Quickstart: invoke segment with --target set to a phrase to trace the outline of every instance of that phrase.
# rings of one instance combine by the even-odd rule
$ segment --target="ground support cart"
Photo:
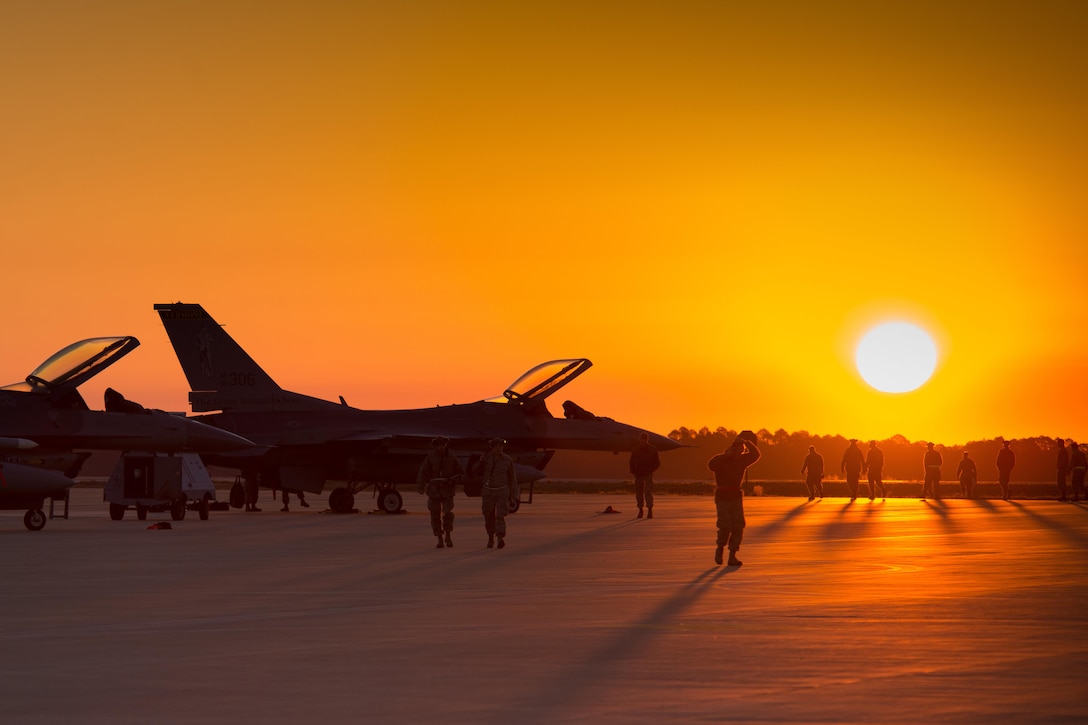
[[[110,519],[121,520],[128,508],[134,508],[138,519],[144,520],[149,512],[169,511],[173,520],[183,520],[188,509],[197,511],[201,520],[207,520],[216,496],[214,485],[199,456],[193,453],[173,454],[161,454],[126,452],[119,460],[104,490],[103,497],[109,504]]]

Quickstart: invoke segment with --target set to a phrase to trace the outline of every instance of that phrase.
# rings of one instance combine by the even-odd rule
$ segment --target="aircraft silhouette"
[[[65,500],[70,486],[74,484],[74,480],[57,471],[9,462],[0,462],[0,509],[4,510],[27,509],[23,520],[26,528],[33,531],[41,530],[45,525],[47,518],[43,510],[45,499]],[[23,451],[33,448],[37,445],[31,441],[23,439],[0,438],[0,453],[11,450]]]
[[[404,410],[362,410],[349,406],[341,396],[339,404],[282,389],[199,304],[155,304],[190,387],[189,401],[198,419],[250,439],[259,447],[245,451],[202,456],[207,464],[238,469],[245,480],[270,488],[320,493],[328,480],[345,482],[330,493],[329,506],[337,512],[351,511],[356,493],[373,485],[379,509],[394,514],[404,506],[397,484],[414,483],[418,469],[435,436],[448,437],[450,450],[469,465],[494,437],[506,439],[505,452],[515,460],[519,482],[532,482],[544,477],[544,467],[558,449],[620,452],[634,449],[641,433],[648,432],[653,445],[664,452],[681,446],[667,437],[589,413],[568,401],[565,418],[553,417],[544,400],[593,365],[585,358],[550,361],[536,366],[510,385],[501,396],[472,403]],[[238,483],[232,493],[232,506],[241,507],[244,495]],[[463,484],[468,495],[479,495],[471,480]]]
[[[239,450],[253,445],[246,439],[186,417],[144,408],[111,389],[106,390],[104,411],[91,411],[77,388],[141,344],[134,336],[93,338],[74,343],[55,353],[21,382],[0,387],[0,460],[5,461],[2,472],[6,485],[0,485],[0,509],[28,508],[24,524],[33,531],[44,527],[45,517],[41,510],[46,498],[64,500],[89,451],[77,449],[162,452]]]

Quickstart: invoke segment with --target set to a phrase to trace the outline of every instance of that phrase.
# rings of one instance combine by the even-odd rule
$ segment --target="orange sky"
[[[0,8],[0,236],[5,254],[5,327],[0,382],[15,382],[57,349],[80,338],[133,333],[144,345],[84,391],[97,408],[105,383],[150,406],[185,410],[187,386],[151,305],[175,300],[203,303],[284,387],[369,408],[465,402],[495,395],[527,368],[548,359],[585,356],[596,366],[566,392],[591,411],[666,433],[676,427],[780,428],[871,438],[900,434],[952,444],[993,436],[1063,435],[1088,441],[1088,179],[1087,6],[1073,2],[946,3],[670,2],[447,3],[423,2],[7,2]],[[891,318],[918,322],[936,337],[941,355],[934,379],[914,393],[891,395],[869,389],[854,368],[851,350],[868,325]]]

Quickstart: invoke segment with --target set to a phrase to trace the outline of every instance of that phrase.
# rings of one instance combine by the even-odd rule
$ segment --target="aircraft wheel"
[[[148,508],[137,503],[136,508],[136,513],[138,520],[146,520],[148,512]]]
[[[184,520],[186,512],[186,500],[184,497],[180,497],[172,502],[170,511],[171,517],[174,521],[179,521]]]
[[[109,508],[109,513],[111,520],[118,521],[122,520],[126,509],[125,505],[113,503],[110,503]]]
[[[209,520],[210,502],[209,497],[207,494],[199,501],[197,509],[200,520]]]
[[[329,497],[329,505],[332,510],[338,513],[350,513],[354,506],[354,496],[347,488],[341,487],[333,490]]]
[[[521,503],[519,499],[510,499],[508,502],[508,513],[513,514],[519,511]]]
[[[230,490],[229,497],[229,503],[232,508],[242,508],[246,502],[245,487],[240,483],[234,483]]]
[[[403,497],[399,492],[393,489],[385,489],[378,496],[378,508],[388,514],[395,514],[402,510],[403,506]]]
[[[31,509],[26,512],[23,519],[25,527],[32,531],[36,531],[40,530],[45,526],[47,519],[45,513],[40,509]]]

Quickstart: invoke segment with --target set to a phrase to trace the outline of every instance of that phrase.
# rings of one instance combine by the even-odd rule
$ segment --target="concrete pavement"
[[[532,722],[1083,722],[1088,716],[1088,509],[1058,502],[864,500],[757,497],[746,500],[748,526],[739,569],[713,565],[714,507],[709,497],[660,496],[653,520],[636,520],[634,503],[626,496],[549,494],[509,519],[509,548],[488,551],[477,499],[458,498],[454,549],[436,550],[422,497],[408,493],[406,516],[321,514],[326,497],[309,496],[313,508],[283,514],[264,492],[263,513],[213,512],[207,522],[190,515],[167,531],[146,528],[167,515],[111,522],[98,489],[74,489],[71,519],[52,519],[41,533],[24,530],[20,512],[1,512],[0,717],[6,722]]]

